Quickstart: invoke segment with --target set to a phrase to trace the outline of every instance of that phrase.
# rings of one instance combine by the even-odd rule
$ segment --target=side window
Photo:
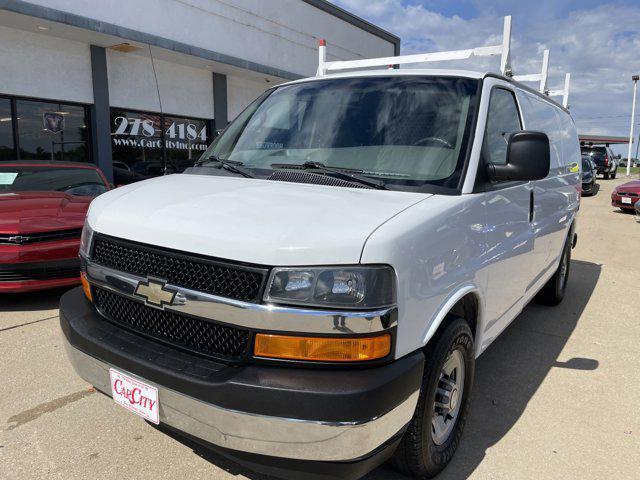
[[[511,91],[501,88],[495,88],[491,93],[486,129],[484,139],[484,152],[486,161],[498,164],[505,164],[507,151],[508,140],[511,133],[522,130],[521,124],[514,95]]]

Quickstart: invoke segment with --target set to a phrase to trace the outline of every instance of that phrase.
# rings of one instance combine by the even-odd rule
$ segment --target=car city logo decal
[[[137,286],[134,294],[139,297],[144,298],[146,304],[154,307],[163,308],[167,305],[172,305],[178,293],[177,291],[167,288],[164,280],[148,278],[146,281],[140,281]]]
[[[121,379],[116,379],[112,386],[115,393],[124,397],[132,405],[139,405],[145,409],[152,410],[157,401],[150,398],[142,394],[142,389],[137,387],[130,389],[125,387]]]

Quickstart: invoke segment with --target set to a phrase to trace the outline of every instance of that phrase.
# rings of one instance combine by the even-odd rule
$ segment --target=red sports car
[[[0,163],[0,292],[22,292],[74,285],[80,283],[78,254],[81,232],[88,207],[93,198],[110,189],[109,183],[99,169],[89,164],[51,161],[13,161]]]
[[[625,210],[634,211],[634,206],[640,198],[640,180],[634,180],[617,186],[611,194],[612,206]]]

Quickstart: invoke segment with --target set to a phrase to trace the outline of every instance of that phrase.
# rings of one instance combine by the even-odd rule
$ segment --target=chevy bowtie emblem
[[[8,242],[10,243],[14,243],[21,244],[26,242],[30,239],[29,238],[28,236],[23,236],[17,235],[19,236],[12,236],[8,238]]]
[[[166,288],[166,281],[158,279],[147,279],[147,281],[140,281],[137,286],[135,291],[135,295],[144,298],[146,304],[157,307],[163,308],[164,306],[173,304],[175,298],[178,292],[170,289]]]

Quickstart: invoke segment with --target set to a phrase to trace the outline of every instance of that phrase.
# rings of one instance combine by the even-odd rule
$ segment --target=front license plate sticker
[[[631,204],[632,202],[631,198],[627,197],[622,197],[621,200],[622,203],[627,204]]]
[[[149,421],[155,424],[159,424],[159,413],[158,390],[154,387],[111,368],[110,374],[112,397],[116,403]]]

